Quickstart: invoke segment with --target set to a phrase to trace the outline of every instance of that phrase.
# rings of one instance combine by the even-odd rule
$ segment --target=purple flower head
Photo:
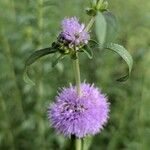
[[[77,45],[75,46],[82,44],[87,44],[89,39],[90,39],[90,35],[83,29],[85,29],[85,25],[84,24],[80,24],[77,18],[75,17],[71,17],[73,18],[68,18],[63,20],[62,23],[62,31],[60,35],[60,37],[64,38],[67,41],[71,43]]]
[[[82,93],[80,97],[77,95],[76,88],[75,86],[71,86],[68,88],[64,88],[59,94],[56,98],[56,102],[52,105],[49,107],[48,114],[49,119],[52,125],[56,130],[56,131],[65,135],[66,136],[71,137],[69,136],[74,135],[78,138],[82,138],[86,136],[87,135],[94,135],[99,132],[103,129],[103,126],[107,123],[109,110],[109,104],[107,101],[107,99],[104,94],[103,94],[96,88],[92,85],[84,83],[82,84],[81,85],[81,89]]]

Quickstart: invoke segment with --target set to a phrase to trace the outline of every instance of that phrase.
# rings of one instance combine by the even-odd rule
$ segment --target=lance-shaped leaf
[[[96,16],[95,25],[95,29],[96,35],[98,39],[99,43],[103,44],[102,45],[105,43],[107,28],[107,23],[102,13],[98,12]]]
[[[106,35],[105,39],[105,43],[108,43],[114,41],[114,40],[116,37],[118,30],[118,26],[116,17],[114,16],[112,12],[108,11],[105,11],[103,14],[104,17],[107,25]]]
[[[104,48],[110,50],[114,51],[115,52],[121,56],[127,64],[128,66],[128,71],[127,75],[124,76],[116,80],[122,82],[126,80],[127,80],[130,75],[132,68],[133,64],[133,60],[132,57],[128,51],[122,46],[117,44],[111,43],[109,44],[104,45]]]
[[[25,64],[24,76],[23,77],[24,81],[29,84],[34,85],[34,82],[29,78],[28,74],[28,70],[29,66],[33,64],[35,61],[44,56],[50,54],[54,53],[58,51],[59,50],[52,47],[48,47],[50,48],[43,48],[45,49],[38,50],[32,53],[26,61]]]
[[[35,85],[35,83],[29,78],[28,71],[28,67],[25,67],[24,73],[23,76],[23,80],[27,83],[31,85]]]
[[[45,49],[38,50],[32,53],[26,61],[25,64],[26,66],[30,66],[32,64],[38,59],[44,56],[49,54],[54,53],[58,50],[50,47],[49,48],[45,48]]]
[[[100,44],[96,41],[92,39],[89,40],[90,48],[91,46],[94,47],[97,45],[98,45]]]
[[[89,59],[92,59],[93,57],[93,53],[90,46],[89,45],[85,45],[82,49],[84,53],[88,56]]]
[[[106,11],[102,13],[100,12],[97,13],[95,23],[95,32],[98,40],[101,45],[105,45],[104,44],[109,42],[115,39],[117,31],[118,31],[117,28],[117,20],[114,15],[110,12],[108,11]]]

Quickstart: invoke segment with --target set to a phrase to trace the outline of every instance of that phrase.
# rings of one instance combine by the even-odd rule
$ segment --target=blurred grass
[[[31,77],[36,82],[36,86],[31,86],[24,83],[22,77],[24,66],[24,60],[28,57],[31,52],[40,48],[49,46],[56,38],[60,29],[60,21],[67,16],[78,16],[83,21],[87,22],[88,18],[84,13],[84,7],[88,5],[88,0],[83,1],[79,0],[65,0],[61,1],[55,0],[39,0],[35,1],[25,0],[1,0],[0,3],[0,88],[0,149],[5,150],[24,150],[35,149],[46,150],[50,149],[55,150],[69,149],[68,146],[70,141],[57,134],[49,125],[46,112],[49,103],[53,101],[59,87],[65,86],[74,81],[72,67],[70,64],[70,59],[65,59],[63,63],[59,63],[56,68],[52,69],[50,64],[54,56],[49,56],[41,60],[34,64],[31,70]],[[101,87],[103,92],[108,93],[109,100],[111,103],[111,108],[110,119],[108,124],[101,134],[96,135],[92,141],[85,140],[92,143],[89,149],[94,150],[149,150],[150,128],[150,100],[150,71],[149,67],[150,61],[150,12],[150,2],[147,0],[128,0],[124,1],[120,0],[110,1],[110,8],[117,17],[118,27],[118,35],[111,40],[123,44],[130,52],[134,59],[134,66],[131,78],[126,82],[122,84],[114,80],[124,72],[124,65],[118,57],[110,52],[102,52],[98,50],[94,50],[94,59],[90,60],[81,54],[81,59],[82,81],[85,79],[92,83],[94,82],[97,86]]]

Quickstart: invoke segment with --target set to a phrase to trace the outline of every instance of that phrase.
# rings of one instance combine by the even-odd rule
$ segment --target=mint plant
[[[34,84],[32,80],[28,76],[29,67],[36,61],[40,58],[49,54],[58,53],[59,55],[52,64],[53,67],[60,61],[64,59],[70,58],[71,62],[73,62],[74,68],[74,73],[76,84],[71,86],[67,88],[63,88],[56,98],[56,102],[50,105],[48,109],[48,117],[52,126],[56,129],[57,132],[62,134],[72,139],[75,139],[75,149],[79,150],[83,149],[84,145],[83,139],[87,136],[92,136],[98,133],[102,130],[104,126],[107,122],[109,117],[109,103],[107,99],[106,94],[102,94],[102,92],[96,87],[88,83],[81,83],[79,60],[80,53],[85,53],[91,60],[93,57],[93,52],[96,47],[103,50],[110,50],[117,53],[127,63],[128,67],[128,73],[116,80],[121,82],[126,81],[130,75],[132,69],[133,61],[131,56],[127,50],[123,46],[113,43],[107,43],[101,35],[103,31],[101,24],[104,19],[104,13],[107,12],[111,13],[108,9],[108,2],[103,0],[93,0],[90,5],[90,7],[86,9],[86,12],[91,18],[88,24],[80,23],[79,19],[75,17],[66,18],[62,21],[61,26],[61,30],[57,40],[52,43],[50,47],[35,51],[34,53],[30,55],[25,64],[25,69],[24,78],[27,83]],[[98,40],[92,39],[90,35],[92,28],[95,23],[95,27],[96,35]]]

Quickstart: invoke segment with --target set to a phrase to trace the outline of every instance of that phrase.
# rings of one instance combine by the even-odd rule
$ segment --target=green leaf
[[[102,13],[98,12],[96,17],[95,24],[95,29],[96,35],[98,39],[99,43],[103,44],[102,45],[105,43],[107,28],[107,24],[105,19]]]
[[[87,55],[89,59],[92,59],[93,57],[93,53],[90,47],[91,46],[86,45],[86,47],[85,45],[83,49],[82,47],[83,52]]]
[[[56,49],[49,47],[50,48],[46,48],[44,49],[38,50],[32,53],[26,61],[25,64],[26,66],[30,66],[32,64],[38,59],[46,55],[57,52],[57,49]]]
[[[25,64],[25,68],[23,76],[24,81],[29,84],[31,85],[35,85],[35,84],[29,77],[28,72],[29,66],[33,64],[35,61],[44,56],[49,54],[54,53],[58,51],[57,49],[52,48],[48,47],[50,48],[46,48],[44,49],[38,50],[32,53],[26,61]]]
[[[29,78],[28,71],[28,67],[26,67],[24,71],[23,78],[23,79],[26,83],[31,85],[35,85],[35,83]]]
[[[100,46],[100,44],[96,41],[92,39],[90,39],[89,42],[88,46],[89,44],[90,48],[94,49],[95,48],[99,48]]]
[[[118,29],[117,28],[117,19],[115,17],[112,13],[113,12],[105,11],[107,12],[99,13],[101,12],[97,13],[95,24],[95,30],[97,38],[99,42],[100,43],[102,44],[100,45],[104,45],[104,43],[107,43],[115,39]]]
[[[105,42],[105,43],[112,42],[115,38],[117,34],[118,30],[118,26],[116,17],[114,16],[112,12],[107,11],[103,13],[103,15],[106,21],[107,27],[106,35]]]
[[[115,52],[121,56],[127,64],[128,66],[128,74],[118,79],[117,80],[117,81],[122,82],[126,80],[127,80],[130,75],[132,68],[133,64],[133,60],[132,57],[128,51],[122,46],[117,44],[111,43],[104,45],[104,48],[110,50],[114,51]]]

